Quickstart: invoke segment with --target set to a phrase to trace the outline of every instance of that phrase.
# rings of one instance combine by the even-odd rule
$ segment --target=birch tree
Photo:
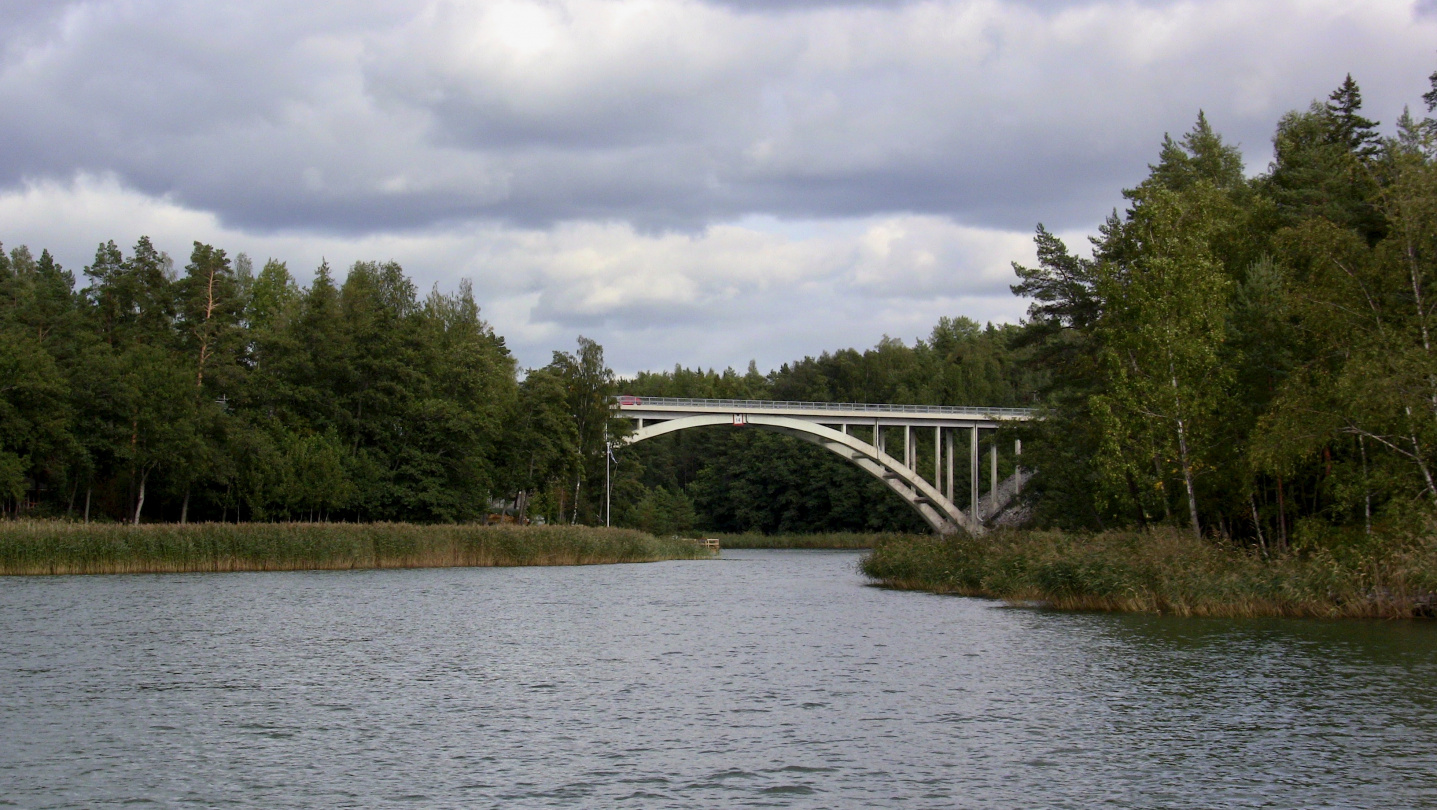
[[[1162,493],[1175,477],[1181,484],[1191,531],[1200,538],[1202,533],[1196,478],[1207,468],[1206,458],[1214,431],[1214,420],[1231,376],[1221,357],[1230,281],[1209,248],[1215,218],[1225,207],[1219,190],[1201,182],[1182,194],[1151,186],[1135,196],[1135,207],[1121,227],[1121,238],[1130,241],[1129,259],[1100,261],[1096,267],[1098,297],[1104,302],[1104,314],[1097,328],[1104,390],[1092,398],[1093,410],[1104,431],[1097,462],[1111,491],[1126,494],[1131,480],[1145,481]]]

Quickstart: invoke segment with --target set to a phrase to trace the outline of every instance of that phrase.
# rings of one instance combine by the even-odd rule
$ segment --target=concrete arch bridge
[[[625,441],[630,444],[676,431],[707,426],[749,427],[790,435],[836,453],[883,482],[914,508],[935,531],[945,535],[961,531],[976,537],[1014,499],[1031,473],[1015,464],[1015,472],[1005,480],[998,479],[998,450],[995,444],[990,450],[989,493],[981,493],[980,431],[994,431],[1005,423],[1035,419],[1032,409],[800,402],[619,396],[616,415],[634,420],[636,429]],[[967,509],[958,507],[954,488],[959,439],[967,434],[968,492],[963,493]],[[918,443],[932,441],[934,463],[931,478],[918,469]],[[894,450],[901,458],[889,452],[889,439],[897,439]],[[1015,461],[1022,444],[1014,442]]]

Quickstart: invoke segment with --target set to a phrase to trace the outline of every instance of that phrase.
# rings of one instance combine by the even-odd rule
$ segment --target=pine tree
[[[1362,100],[1360,90],[1351,75],[1347,74],[1343,83],[1331,93],[1325,108],[1332,119],[1330,135],[1333,142],[1363,160],[1371,160],[1381,152],[1381,140],[1376,131],[1378,123],[1361,116]]]
[[[1305,112],[1284,115],[1274,137],[1275,158],[1266,177],[1259,184],[1267,197],[1274,202],[1285,225],[1294,225],[1305,218],[1322,218],[1358,232],[1373,245],[1386,234],[1386,224],[1377,201],[1381,188],[1374,164],[1381,147],[1375,131],[1376,124],[1360,115],[1362,100],[1357,86],[1349,76],[1324,105],[1316,102]]]
[[[1149,165],[1150,174],[1147,182],[1159,184],[1173,191],[1183,191],[1200,181],[1205,181],[1221,189],[1238,189],[1245,186],[1246,181],[1241,153],[1236,147],[1225,144],[1221,136],[1213,130],[1203,111],[1199,111],[1198,119],[1193,128],[1178,142],[1165,134],[1158,165]]]
[[[196,388],[209,391],[218,396],[232,393],[239,355],[242,346],[241,317],[245,304],[240,297],[234,271],[224,251],[195,241],[190,263],[186,267],[186,277],[179,283],[180,309],[185,346],[192,358]],[[206,387],[206,375],[211,379]]]

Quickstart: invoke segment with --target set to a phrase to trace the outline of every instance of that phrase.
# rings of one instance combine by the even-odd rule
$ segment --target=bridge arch
[[[624,440],[630,444],[681,430],[713,426],[746,426],[792,436],[831,451],[883,482],[915,510],[936,533],[947,535],[961,531],[973,536],[981,536],[986,531],[979,521],[959,508],[914,470],[881,449],[852,435],[813,421],[781,415],[749,412],[745,414],[711,413],[689,415],[658,421],[638,420],[639,428]]]

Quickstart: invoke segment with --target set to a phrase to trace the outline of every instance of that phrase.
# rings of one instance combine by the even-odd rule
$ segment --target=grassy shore
[[[724,549],[870,549],[887,539],[900,536],[891,534],[835,532],[833,533],[785,534],[766,535],[759,533],[727,534],[723,533],[706,535],[718,539]]]
[[[1078,535],[1049,532],[998,532],[983,538],[897,537],[879,544],[861,563],[862,572],[888,587],[1004,599],[1013,602],[1038,602],[1062,609],[1167,613],[1186,616],[1245,617],[1270,616],[1404,618],[1433,615],[1437,596],[1437,540],[1427,538],[1382,546],[1311,550],[1269,560],[1250,550],[1195,539],[1184,532],[1166,530]]]
[[[690,541],[658,538],[638,531],[577,526],[507,526],[311,523],[193,524],[150,524],[138,526],[47,521],[0,522],[0,575],[130,573],[481,566],[576,565],[702,558],[709,554]]]

